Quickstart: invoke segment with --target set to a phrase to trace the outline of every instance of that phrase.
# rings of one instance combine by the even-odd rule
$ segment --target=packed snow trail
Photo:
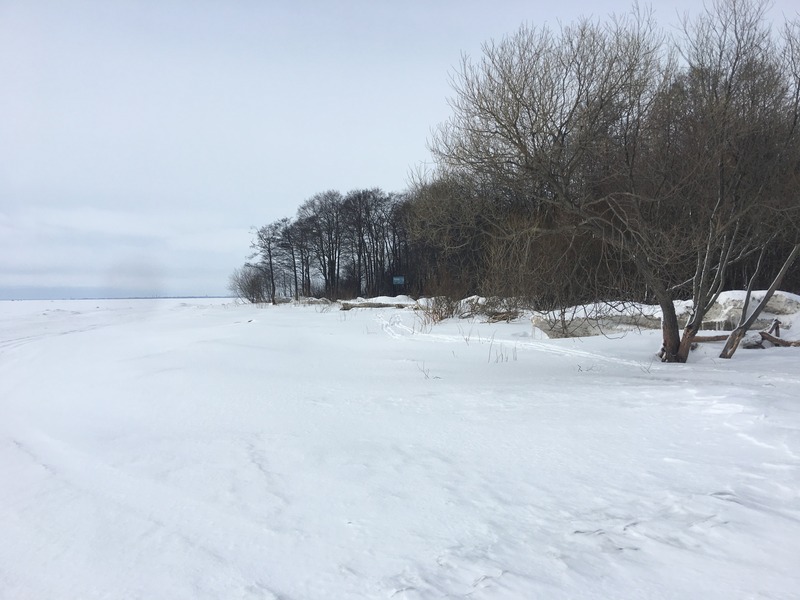
[[[739,352],[732,361],[716,360],[716,346],[701,346],[688,365],[664,365],[652,359],[659,337],[649,331],[616,339],[545,340],[527,323],[489,324],[448,321],[427,327],[408,309],[354,309],[346,312],[303,306],[256,307],[209,301],[0,302],[0,467],[4,476],[0,497],[0,598],[492,598],[793,598],[800,587],[800,367],[800,348]]]

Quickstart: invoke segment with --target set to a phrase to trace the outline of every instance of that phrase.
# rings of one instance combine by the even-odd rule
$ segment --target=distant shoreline
[[[52,301],[69,301],[92,300],[164,300],[187,299],[226,299],[235,300],[235,298],[230,296],[200,295],[188,295],[186,296],[98,296],[76,297],[40,298],[31,297],[25,298],[0,298],[0,302],[8,302],[39,301],[43,302]]]

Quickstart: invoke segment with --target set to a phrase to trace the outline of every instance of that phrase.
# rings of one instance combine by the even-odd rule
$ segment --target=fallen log
[[[768,341],[778,346],[785,347],[800,347],[800,340],[792,341],[786,340],[775,336],[770,333],[762,330],[759,334],[763,341]]]
[[[487,323],[494,323],[505,322],[510,323],[510,322],[519,318],[521,313],[517,311],[507,311],[505,312],[495,312],[487,314]]]
[[[347,311],[356,308],[396,308],[401,309],[408,308],[409,304],[374,302],[348,302],[342,301],[340,307],[340,311]]]
[[[725,341],[729,338],[729,334],[725,334],[723,335],[696,335],[692,341],[700,343],[705,342],[716,342]]]

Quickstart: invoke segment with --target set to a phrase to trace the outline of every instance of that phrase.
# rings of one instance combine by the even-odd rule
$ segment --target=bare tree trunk
[[[672,299],[668,299],[664,302],[660,302],[662,313],[662,341],[663,345],[661,357],[663,362],[686,362],[678,359],[680,343],[679,328],[677,317]]]
[[[700,327],[700,323],[693,320],[685,327],[681,337],[679,347],[676,358],[676,362],[684,363],[688,360],[688,356]]]
[[[762,330],[759,334],[763,341],[768,341],[778,346],[787,347],[800,347],[800,340],[794,341],[790,341],[782,339]]]
[[[756,274],[760,268],[761,258],[760,258],[755,272],[751,278],[746,294],[746,296],[739,323],[736,328],[732,331],[720,355],[720,358],[728,359],[732,357],[746,333],[761,313],[781,283],[784,277],[800,252],[800,244],[795,245],[764,296],[751,314],[747,316],[748,309]]]
[[[751,326],[754,319],[748,319],[748,315],[752,292],[755,284],[756,278],[760,270],[767,247],[765,245],[761,250],[756,266],[748,282],[746,294],[738,324],[727,338],[726,343],[720,355],[720,358],[731,358],[737,349],[747,330]],[[757,314],[756,310],[753,314]]]

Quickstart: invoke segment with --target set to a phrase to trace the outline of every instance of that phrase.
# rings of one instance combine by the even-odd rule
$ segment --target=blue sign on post
[[[405,281],[405,280],[404,276],[393,276],[393,285],[404,285]]]

